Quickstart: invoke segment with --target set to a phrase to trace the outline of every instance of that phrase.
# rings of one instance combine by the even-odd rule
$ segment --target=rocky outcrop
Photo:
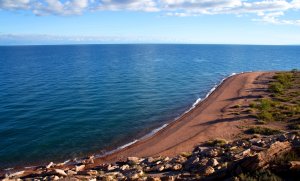
[[[73,165],[55,164],[52,162],[45,166],[38,167],[29,171],[25,170],[12,173],[7,173],[1,177],[4,180],[19,180],[26,179],[49,180],[57,180],[61,179],[72,180],[158,180],[222,180],[227,179],[245,172],[253,172],[257,170],[272,168],[277,158],[295,149],[299,149],[300,141],[299,133],[295,132],[272,136],[261,136],[252,138],[235,140],[222,145],[216,145],[206,146],[200,145],[195,148],[193,152],[179,155],[172,158],[166,157],[149,157],[145,158],[129,157],[126,161],[109,164],[94,165],[93,157],[89,157]],[[285,164],[285,169],[300,171],[300,160],[290,160]]]

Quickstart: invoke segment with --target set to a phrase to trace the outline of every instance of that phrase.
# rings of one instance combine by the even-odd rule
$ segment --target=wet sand
[[[238,115],[232,112],[233,107],[237,105],[241,106],[248,105],[250,100],[258,96],[262,96],[259,90],[265,88],[265,84],[262,82],[258,82],[261,77],[263,78],[270,77],[272,73],[260,72],[252,72],[250,73],[242,73],[228,78],[207,98],[190,111],[177,120],[169,124],[169,125],[152,136],[148,138],[137,142],[132,145],[101,158],[97,158],[95,161],[95,165],[100,163],[109,162],[114,162],[124,160],[130,156],[144,157],[151,156],[174,156],[184,152],[189,152],[193,150],[195,146],[208,140],[220,138],[231,140],[241,133],[240,126],[251,124],[254,118],[244,115]]]

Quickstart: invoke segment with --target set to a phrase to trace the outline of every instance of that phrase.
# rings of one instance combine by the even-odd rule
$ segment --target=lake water
[[[0,47],[0,168],[13,167],[17,165],[22,165],[26,166],[84,156],[94,153],[101,154],[135,140],[171,121],[189,109],[197,99],[202,98],[217,84],[224,78],[234,73],[247,71],[270,70],[290,70],[294,68],[300,68],[300,46],[251,46],[229,45],[70,45],[68,46],[22,46]]]

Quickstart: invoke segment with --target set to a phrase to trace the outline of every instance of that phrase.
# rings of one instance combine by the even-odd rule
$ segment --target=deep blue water
[[[203,98],[210,89],[224,78],[234,72],[265,70],[289,70],[295,68],[300,68],[300,46],[250,46],[228,45],[76,45],[72,46],[28,46],[0,47],[0,168],[4,168],[19,165],[30,165],[53,161],[60,161],[93,153],[101,153],[120,146],[144,135],[152,130],[177,117],[190,108],[198,98]]]

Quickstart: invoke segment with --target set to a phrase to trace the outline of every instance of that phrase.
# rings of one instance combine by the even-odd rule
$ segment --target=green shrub
[[[266,122],[273,121],[274,120],[273,116],[270,112],[266,111],[262,111],[257,114],[257,118],[263,121],[268,121]]]
[[[222,139],[214,139],[216,140],[211,140],[206,142],[205,145],[210,146],[223,146],[228,143],[226,140]]]
[[[284,87],[281,83],[277,82],[272,82],[269,86],[269,90],[270,92],[282,94],[284,89]]]
[[[262,120],[258,120],[257,123],[259,125],[263,125],[267,123],[267,122]]]
[[[185,157],[190,157],[192,154],[192,152],[183,152],[179,154],[182,156]]]
[[[293,73],[297,73],[299,71],[296,69],[292,69],[291,72]]]
[[[235,105],[231,108],[240,108],[242,106],[239,104]]]
[[[256,126],[258,127],[253,127],[247,130],[248,133],[253,134],[269,135],[272,135],[281,133],[281,131],[280,130],[272,129],[271,128]]]
[[[288,88],[291,84],[292,79],[293,77],[293,73],[292,73],[286,72],[288,73],[278,73],[278,74],[274,76],[274,80],[275,79],[285,87],[283,88]]]

